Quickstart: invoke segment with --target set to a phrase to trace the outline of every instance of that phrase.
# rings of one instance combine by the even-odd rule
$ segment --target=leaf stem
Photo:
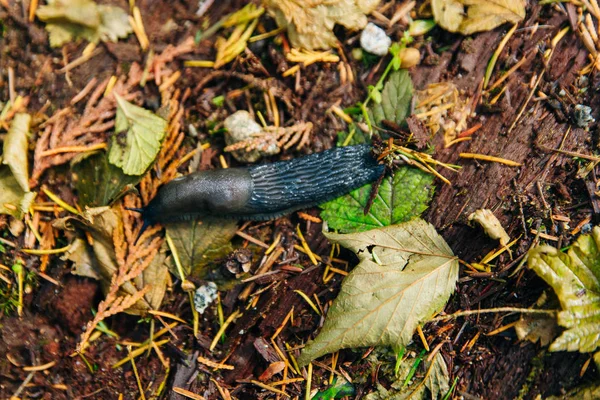
[[[460,311],[452,314],[436,317],[427,322],[434,322],[458,318],[458,317],[481,314],[488,313],[515,312],[527,314],[538,314],[555,315],[559,310],[552,310],[534,309],[511,307],[499,307],[495,308],[486,309],[478,310],[472,310]]]

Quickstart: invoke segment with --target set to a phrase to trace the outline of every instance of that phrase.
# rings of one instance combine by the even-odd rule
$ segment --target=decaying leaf
[[[25,113],[17,113],[13,119],[9,130],[4,140],[2,159],[3,164],[8,165],[14,177],[23,191],[29,192],[28,146],[28,140],[31,116]]]
[[[126,192],[127,188],[131,188],[138,183],[142,179],[143,175],[127,175],[119,168],[113,165],[108,162],[108,155],[103,151],[90,154],[85,154],[72,160],[72,166],[73,178],[78,196],[78,203],[83,207],[99,207],[109,205]]]
[[[411,109],[411,103],[413,91],[413,87],[409,72],[406,70],[399,70],[391,73],[381,92],[381,102],[377,104],[373,104],[370,108],[371,119],[375,124],[379,125],[382,120],[388,120],[400,125],[410,113]]]
[[[21,113],[17,113],[14,117],[3,144],[2,165],[0,165],[0,214],[7,214],[19,219],[27,212],[36,195],[35,193],[29,191],[28,150],[28,139],[30,122],[31,118],[29,114]]]
[[[72,217],[57,221],[55,225],[60,228],[65,228],[71,225],[89,232],[94,242],[88,249],[89,258],[84,255],[83,249],[75,250],[68,256],[76,262],[89,263],[99,277],[102,288],[106,293],[109,289],[112,281],[120,268],[117,258],[114,242],[115,229],[122,229],[119,214],[109,207],[88,208],[79,219]],[[150,309],[159,309],[166,289],[168,271],[165,262],[165,252],[159,252],[152,260],[149,266],[144,269],[142,273],[123,283],[119,289],[118,296],[134,296],[139,291],[144,289],[145,293],[143,297],[125,312],[132,314],[141,314]],[[137,268],[137,263],[142,263],[146,260],[141,258],[135,260],[136,265],[126,265],[130,269]],[[76,266],[76,270],[84,271],[90,267],[86,265]]]
[[[142,175],[153,162],[160,149],[160,144],[166,133],[167,123],[164,119],[143,108],[133,105],[115,93],[114,95],[117,101],[117,109],[115,127],[115,135],[113,136],[109,152],[109,162],[123,169],[124,173],[128,175]]]
[[[72,273],[76,275],[99,280],[102,279],[98,272],[99,268],[93,255],[90,247],[86,241],[80,238],[76,238],[70,245],[68,250],[61,259],[71,261],[73,264]]]
[[[0,214],[8,214],[18,219],[22,219],[23,213],[27,212],[36,195],[34,192],[24,192],[8,166],[0,166]]]
[[[520,318],[516,323],[514,328],[519,340],[527,340],[533,343],[539,342],[542,346],[546,347],[558,336],[560,329],[557,323],[555,315],[550,314],[522,314]],[[535,303],[534,308],[553,310],[559,307],[558,299],[551,292],[551,296],[548,296],[547,292],[543,292]]]
[[[446,364],[441,354],[437,353],[431,362],[424,361],[419,364],[419,371],[409,383],[405,384],[406,379],[411,371],[415,363],[415,358],[406,358],[400,363],[399,370],[399,374],[389,390],[385,388],[380,384],[377,385],[377,391],[369,394],[365,396],[365,400],[424,400],[428,399],[435,400],[442,398],[449,390],[449,375]]]
[[[500,222],[490,209],[479,209],[469,215],[468,220],[476,222],[481,225],[485,232],[489,237],[493,239],[498,240],[501,246],[506,246],[510,241],[510,236],[506,232],[502,226]]]
[[[389,346],[399,348],[409,343],[416,327],[444,307],[448,298],[454,291],[459,269],[457,258],[433,226],[419,218],[406,223],[355,234],[325,234],[329,239],[355,252],[361,261],[343,281],[340,293],[329,310],[323,328],[314,341],[308,343],[303,350],[298,362],[303,365],[316,358],[339,349],[369,346]]]
[[[559,330],[556,320],[553,316],[542,314],[523,314],[520,318],[514,328],[519,340],[527,340],[533,343],[539,342],[544,347],[550,344],[558,334]]]
[[[478,32],[491,30],[506,22],[517,23],[523,20],[525,16],[525,0],[432,0],[431,5],[435,21],[443,28],[451,32],[457,32],[468,35]]]
[[[132,32],[127,13],[121,8],[115,6],[97,5],[93,0],[49,0],[47,5],[39,7],[36,14],[40,20],[46,22],[46,29],[49,33],[49,39],[52,47],[59,47],[68,42],[79,38],[83,38],[96,44],[99,40],[114,42],[125,37]]]
[[[368,213],[364,215],[364,210],[370,196],[372,185],[366,185],[348,194],[321,205],[322,210],[321,217],[327,222],[329,227],[344,233],[358,232],[370,229],[387,226],[404,222],[419,216],[426,210],[434,192],[434,176],[412,167],[401,167],[395,171],[393,177],[385,177]]]
[[[167,233],[174,243],[186,279],[191,276],[201,279],[205,277],[208,272],[207,266],[215,260],[224,258],[233,251],[231,241],[237,230],[237,221],[233,219],[224,219],[207,217],[200,220],[192,220],[166,224]],[[169,263],[171,271],[175,276],[181,277],[174,263]]]
[[[266,0],[265,4],[269,13],[274,17],[279,27],[287,29],[290,41],[294,47],[311,50],[335,48],[337,40],[333,32],[334,24],[339,24],[351,30],[362,29],[367,23],[366,15],[373,11],[378,5],[381,0],[310,0],[306,1],[288,0]]]
[[[101,22],[98,28],[98,33],[100,40],[105,41],[116,42],[121,38],[125,38],[132,32],[132,28],[129,22],[128,16],[126,12],[120,8],[113,6],[100,5],[97,7],[100,15]]]
[[[595,400],[600,398],[600,384],[596,383],[588,386],[580,386],[563,394],[555,396],[546,397],[545,400]]]
[[[550,346],[550,351],[578,351],[583,353],[596,351],[600,344],[600,227],[595,226],[590,234],[581,235],[571,246],[566,253],[547,245],[541,245],[531,249],[528,255],[528,265],[533,270],[552,287],[558,298],[562,310],[558,315],[558,324],[567,328]],[[596,356],[600,356],[597,351]]]

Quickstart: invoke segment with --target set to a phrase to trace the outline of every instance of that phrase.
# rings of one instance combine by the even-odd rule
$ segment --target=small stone
[[[224,124],[227,131],[225,135],[225,140],[228,146],[250,139],[263,132],[262,128],[252,117],[248,111],[240,110],[231,115],[225,119]],[[265,146],[259,146],[255,150],[247,151],[244,149],[233,151],[232,154],[238,161],[250,163],[256,162],[261,156],[278,154],[280,150],[276,144],[268,144]]]
[[[203,314],[208,307],[217,297],[218,290],[217,289],[217,285],[213,282],[207,282],[207,283],[197,288],[194,295],[194,306],[196,310],[199,314]]]
[[[384,56],[387,54],[392,42],[391,38],[388,37],[383,29],[372,23],[368,23],[362,32],[360,38],[360,43],[362,48],[366,51],[373,54],[380,56]]]
[[[225,119],[224,124],[227,131],[225,134],[225,140],[228,146],[251,138],[255,134],[262,132],[261,126],[254,120],[248,111],[240,110],[231,115]],[[260,153],[256,150],[248,151],[242,150],[233,151],[232,154],[238,161],[251,163],[257,161],[260,157]]]

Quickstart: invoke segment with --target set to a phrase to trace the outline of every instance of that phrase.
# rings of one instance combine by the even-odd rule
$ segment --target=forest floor
[[[254,222],[241,226],[246,235],[270,246],[279,234],[288,258],[303,268],[283,270],[253,282],[252,293],[263,290],[251,309],[235,321],[215,353],[207,351],[220,326],[215,305],[199,318],[199,332],[195,337],[188,294],[181,290],[177,277],[172,277],[160,309],[185,321],[168,328],[160,353],[149,351],[115,369],[113,365],[150,337],[151,329],[162,330],[165,319],[118,314],[104,322],[119,338],[103,335],[92,341],[83,358],[74,354],[81,335],[103,295],[99,281],[71,274],[71,262],[56,256],[26,254],[18,250],[36,243],[27,227],[11,232],[11,218],[0,217],[0,236],[4,241],[0,264],[10,266],[20,257],[26,269],[22,310],[5,306],[0,312],[0,397],[59,399],[76,398],[139,398],[142,389],[146,398],[184,398],[172,390],[178,387],[214,400],[227,393],[236,398],[276,398],[278,394],[257,385],[258,377],[279,357],[275,350],[259,351],[282,325],[276,340],[281,349],[297,346],[313,338],[322,321],[296,290],[327,305],[339,291],[343,275],[323,283],[325,264],[312,265],[310,259],[293,248],[300,243],[295,228],[299,224],[312,252],[326,259],[331,249],[319,222],[311,222],[296,213],[266,222]],[[580,72],[588,63],[588,51],[572,28],[558,43],[546,65],[541,57],[559,31],[571,24],[566,8],[529,2],[526,16],[499,55],[492,82],[524,58],[520,67],[507,78],[505,94],[493,105],[480,100],[468,126],[482,125],[470,139],[445,148],[442,133],[430,139],[434,159],[463,167],[457,172],[443,172],[452,185],[436,180],[434,198],[422,218],[433,224],[459,259],[472,264],[496,248],[498,243],[466,219],[476,209],[491,208],[511,238],[518,238],[511,255],[503,253],[492,270],[475,273],[462,265],[458,285],[444,312],[510,307],[531,308],[548,286],[529,268],[515,269],[537,238],[534,230],[545,230],[549,243],[560,248],[572,242],[580,228],[597,220],[600,212],[595,166],[583,179],[577,175],[585,161],[550,149],[587,154],[597,153],[597,125],[593,122],[588,129],[579,128],[569,113],[573,103],[600,109],[597,70],[589,74],[583,91]],[[214,36],[202,39],[198,33],[245,5],[244,1],[215,1],[202,16],[197,15],[198,1],[137,1],[154,55],[176,50],[164,60],[163,68],[179,75],[171,84],[177,90],[181,130],[186,135],[177,148],[178,158],[194,150],[198,143],[211,143],[199,162],[202,168],[219,168],[221,154],[230,167],[242,165],[228,154],[219,127],[224,118],[240,109],[261,109],[270,124],[274,118],[266,106],[265,88],[272,87],[282,120],[311,122],[315,128],[303,150],[290,149],[268,159],[274,161],[333,148],[339,132],[347,129],[345,123],[329,111],[332,105],[351,107],[366,97],[368,86],[376,83],[386,63],[354,61],[351,50],[358,46],[358,34],[336,28],[342,63],[350,67],[356,79],[341,81],[339,63],[317,63],[301,69],[301,74],[283,77],[281,73],[294,65],[284,57],[285,39],[252,42],[244,53],[218,70],[183,66],[186,60],[214,60]],[[556,395],[593,381],[597,374],[590,354],[548,351],[547,345],[518,340],[513,329],[497,330],[520,319],[518,313],[488,313],[425,324],[422,332],[432,348],[443,342],[439,350],[447,364],[450,382],[457,382],[451,398],[512,399]],[[28,22],[26,1],[0,0],[0,102],[6,102],[14,93],[28,99],[27,109],[33,116],[31,146],[35,149],[49,118],[67,107],[82,115],[86,101],[70,104],[93,78],[97,82],[128,75],[136,64],[143,70],[148,58],[133,34],[123,41],[100,43],[89,60],[65,72],[64,66],[81,56],[88,42],[69,43],[61,48],[51,48],[42,21]],[[454,82],[464,99],[476,99],[488,62],[511,26],[507,25],[467,37],[435,28],[419,46],[423,62],[409,70],[416,91],[438,82]],[[323,357],[312,366],[312,388],[324,390],[333,375],[352,381],[356,399],[391,381],[379,368],[394,364],[394,358],[381,353],[377,362],[367,356],[368,349],[340,350],[333,373],[331,356]],[[41,160],[32,152],[32,191],[47,188],[69,204],[77,203],[69,158]],[[222,313],[226,317],[250,303],[243,295],[247,283],[220,292]],[[155,111],[161,104],[159,85],[152,81],[136,92],[141,105]],[[460,158],[459,153],[489,154],[522,164],[517,167]],[[67,212],[54,210],[27,217],[34,226],[44,227]],[[281,388],[290,396],[304,398],[305,382],[292,379]],[[218,369],[198,361],[198,356],[232,365],[233,369]],[[99,132],[85,146],[106,142],[110,129]],[[56,249],[68,245],[68,237],[52,231]],[[266,15],[260,19],[265,32],[276,28],[274,21]],[[356,257],[344,249],[338,257],[356,265]],[[36,373],[22,367],[48,364],[52,366]],[[247,247],[247,239],[237,236],[233,248]],[[397,24],[387,32],[396,38],[403,29]],[[16,287],[2,281],[3,297]],[[127,1],[98,2],[128,8]],[[386,8],[382,14],[390,18],[398,4]],[[318,217],[318,207],[305,212]],[[283,323],[293,309],[293,322]],[[13,282],[11,271],[1,271]],[[265,250],[257,248],[254,260]],[[421,340],[415,333],[414,342],[420,346]]]

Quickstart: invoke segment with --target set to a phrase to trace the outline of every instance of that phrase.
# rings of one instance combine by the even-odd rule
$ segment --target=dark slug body
[[[175,179],[162,187],[156,196],[142,212],[145,226],[160,223],[200,217],[208,215],[249,220],[264,220],[274,218],[304,208],[314,206],[333,199],[375,180],[384,173],[384,166],[378,164],[371,154],[370,145],[359,145],[333,149],[288,161],[284,161],[250,167],[203,171]]]

